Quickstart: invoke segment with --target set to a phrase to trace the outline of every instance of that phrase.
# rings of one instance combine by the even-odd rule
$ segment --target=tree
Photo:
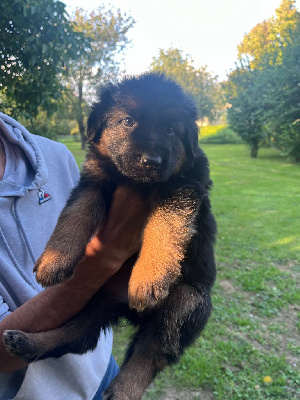
[[[79,57],[68,64],[69,73],[66,82],[66,86],[69,91],[68,100],[71,105],[73,115],[77,121],[81,137],[82,145],[84,149],[86,140],[85,123],[86,117],[89,111],[89,105],[95,96],[96,90],[107,80],[115,80],[119,70],[119,64],[116,58],[121,54],[129,43],[127,36],[128,31],[132,28],[135,22],[132,17],[122,13],[119,9],[115,11],[108,9],[107,11],[103,5],[96,10],[88,14],[81,9],[78,9],[72,19],[74,30],[83,34],[83,36],[89,38],[89,42],[90,48],[85,49],[86,43],[83,39],[80,45],[82,49]]]
[[[227,110],[228,121],[232,129],[250,146],[251,155],[252,159],[257,157],[260,145],[265,141],[266,136],[266,132],[264,129],[264,122],[263,117],[264,113],[263,96],[262,94],[263,90],[262,81],[260,78],[261,71],[257,70],[252,70],[249,65],[244,65],[241,63],[234,72],[230,74],[228,81],[224,83],[225,90],[228,109]]]
[[[236,130],[251,147],[251,155],[256,156],[260,144],[269,138],[271,144],[277,147],[285,153],[300,160],[300,91],[299,87],[300,67],[300,13],[295,9],[295,0],[283,0],[280,6],[276,11],[276,17],[257,25],[245,37],[239,48],[240,62],[236,70],[229,75],[227,84],[225,85],[228,103],[232,105],[228,110],[228,117],[231,127]]]
[[[263,66],[261,65],[274,65],[282,63],[282,56],[284,48],[290,44],[292,32],[296,30],[299,23],[299,13],[296,8],[296,0],[283,0],[278,9],[275,10],[275,16],[256,25],[249,33],[244,36],[243,40],[238,46],[238,56],[240,60],[249,59],[251,68],[258,68]]]
[[[205,117],[213,119],[216,113],[216,107],[220,93],[220,88],[216,77],[212,77],[205,67],[195,68],[191,57],[187,55],[184,57],[181,50],[174,48],[170,48],[166,50],[161,49],[157,58],[153,57],[153,60],[151,64],[151,69],[156,72],[161,72],[173,79],[192,95],[195,101],[199,111],[199,118],[202,119]]]
[[[300,72],[300,20],[299,27],[295,29],[291,37],[291,42],[282,50],[282,63],[278,65],[265,68],[263,72],[265,76],[264,80],[268,82],[268,92],[265,101],[268,105],[265,115],[265,121],[268,128],[271,139],[271,144],[275,146],[289,156],[294,157],[299,163],[300,159],[300,88],[299,84]]]
[[[60,80],[61,75],[65,73],[69,60],[77,55],[78,49],[77,44],[80,38],[80,34],[75,33],[66,13],[64,4],[56,0],[1,0],[0,5],[0,86],[2,106],[12,114],[22,114],[28,117],[37,115],[39,107],[50,112],[56,108],[55,100],[60,98],[62,87]]]

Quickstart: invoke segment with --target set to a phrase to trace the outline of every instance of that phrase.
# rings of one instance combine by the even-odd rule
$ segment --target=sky
[[[101,3],[110,8],[119,8],[123,12],[131,15],[137,23],[128,33],[128,37],[131,41],[131,45],[126,51],[124,59],[127,74],[139,74],[148,70],[153,58],[158,56],[160,48],[166,50],[171,47],[181,49],[184,56],[189,54],[194,61],[195,68],[206,65],[208,70],[213,76],[217,75],[220,81],[226,79],[227,74],[234,68],[237,57],[237,45],[242,41],[244,34],[248,33],[256,24],[275,15],[275,10],[280,4],[282,0],[167,0],[114,0],[108,1],[102,0],[61,0],[66,4],[68,13],[72,13],[76,8],[82,8],[90,11],[97,8]],[[297,8],[300,9],[300,0],[296,0]]]

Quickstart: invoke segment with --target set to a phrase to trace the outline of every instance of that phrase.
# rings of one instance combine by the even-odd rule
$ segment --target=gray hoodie
[[[0,112],[0,139],[4,144],[7,161],[4,176],[0,184],[0,320],[43,289],[36,281],[32,270],[36,260],[41,254],[55,226],[58,217],[69,195],[79,176],[77,165],[73,157],[64,145],[39,136],[32,135],[21,125],[13,119]],[[106,371],[110,358],[112,346],[112,334],[101,335],[97,349],[82,356],[69,354],[57,359],[49,359],[30,364],[27,368],[11,374],[0,374],[0,400],[91,400],[95,394]]]

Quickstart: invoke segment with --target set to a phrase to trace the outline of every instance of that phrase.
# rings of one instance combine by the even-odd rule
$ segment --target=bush
[[[62,117],[61,113],[57,112],[50,116],[48,116],[46,111],[41,110],[35,118],[27,118],[19,116],[18,121],[26,127],[31,133],[46,137],[53,140],[57,140],[59,136],[70,136],[71,140],[73,141],[77,139],[79,135],[70,135],[70,131],[74,130],[74,124],[76,127],[76,122],[72,120],[68,119]]]
[[[227,126],[217,125],[213,126],[200,127],[200,133],[199,137],[200,141],[204,143],[227,144],[239,144],[243,143],[243,140],[231,129]]]
[[[279,128],[282,128],[277,132],[272,132],[271,137],[271,144],[280,150],[284,154],[295,159],[298,162],[300,162],[300,121],[299,119],[290,124],[286,124]]]

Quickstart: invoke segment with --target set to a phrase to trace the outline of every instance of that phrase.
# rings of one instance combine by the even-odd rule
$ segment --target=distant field
[[[203,334],[181,359],[179,364],[169,368],[159,375],[143,399],[224,400],[264,400],[268,399],[295,400],[300,398],[299,361],[299,302],[300,244],[299,230],[300,176],[299,166],[288,162],[272,149],[261,149],[257,159],[250,159],[248,150],[244,145],[230,144],[208,144],[201,141],[201,145],[209,157],[214,185],[212,192],[212,205],[218,224],[218,242],[216,248],[218,278],[213,293],[213,314]],[[115,336],[114,353],[117,361],[121,362],[130,332],[130,328],[117,328]],[[83,154],[77,143],[67,144],[80,164]]]
[[[62,141],[69,149],[71,151],[77,162],[78,166],[81,166],[85,156],[85,151],[81,150],[81,145],[79,142],[71,141]]]

